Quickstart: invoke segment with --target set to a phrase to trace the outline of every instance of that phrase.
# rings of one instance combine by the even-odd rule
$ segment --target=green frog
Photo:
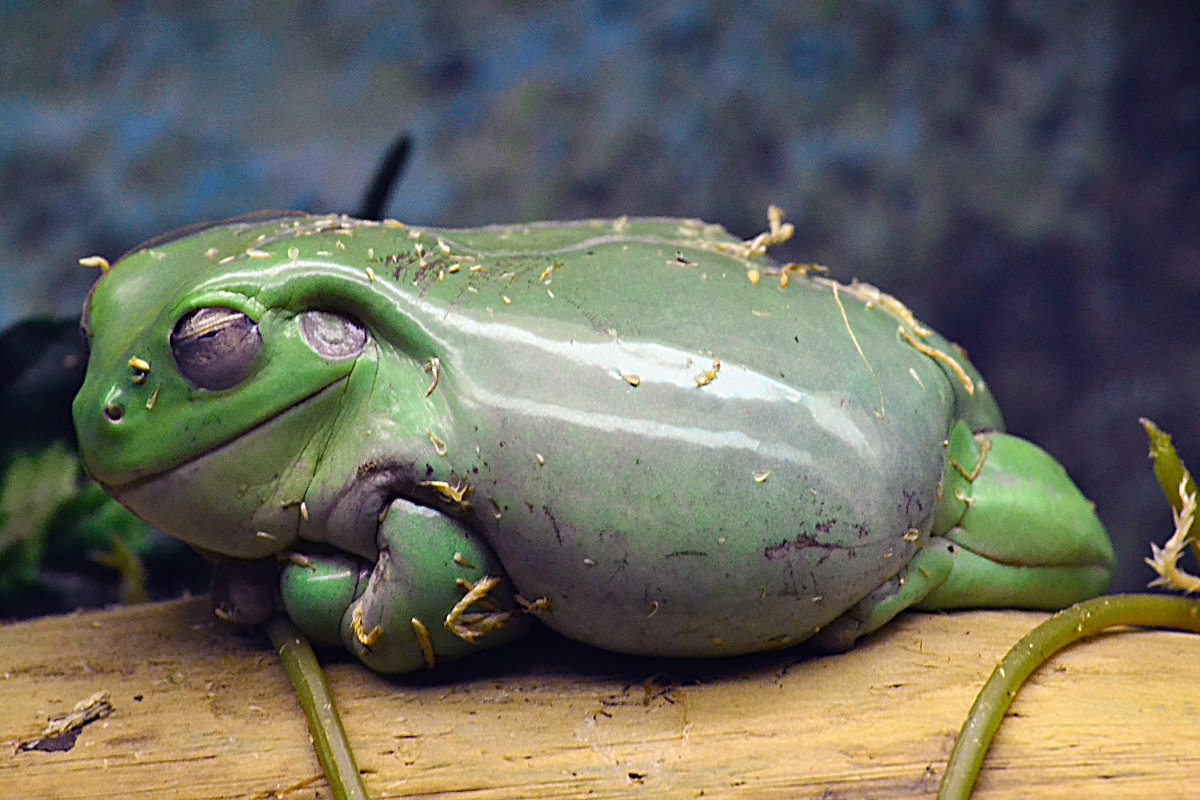
[[[1061,607],[1103,591],[1113,575],[1113,548],[1093,509],[1055,460],[1035,445],[1008,434],[988,386],[960,349],[922,325],[900,301],[864,283],[836,283],[817,266],[775,263],[765,251],[791,231],[772,208],[769,231],[746,242],[697,219],[628,218],[451,229],[275,212],[186,229],[143,244],[103,272],[86,302],[82,324],[90,349],[87,377],[72,407],[84,465],[103,488],[140,518],[218,558],[218,611],[241,622],[263,618],[278,604],[318,644],[344,646],[376,671],[407,672],[515,640],[535,618],[567,637],[612,651],[657,656],[713,657],[789,647],[809,639],[828,649],[846,648],[906,608]]]

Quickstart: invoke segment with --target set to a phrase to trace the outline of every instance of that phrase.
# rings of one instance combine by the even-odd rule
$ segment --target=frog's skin
[[[815,635],[827,647],[845,647],[903,609],[975,606],[1059,607],[1104,590],[1112,575],[1113,549],[1092,508],[1048,454],[1008,434],[984,380],[950,343],[919,325],[899,302],[862,283],[844,287],[796,265],[781,268],[761,252],[784,235],[776,217],[770,233],[745,243],[695,220],[647,218],[438,230],[325,216],[275,214],[200,227],[149,242],[104,273],[86,303],[83,325],[91,345],[87,377],[73,408],[86,469],[115,497],[149,523],[225,559],[235,586],[279,582],[286,611],[320,644],[342,643],[375,670],[408,671],[514,639],[535,616],[568,637],[615,651],[664,656],[715,656],[786,647]],[[233,593],[231,616],[263,616],[271,606]]]

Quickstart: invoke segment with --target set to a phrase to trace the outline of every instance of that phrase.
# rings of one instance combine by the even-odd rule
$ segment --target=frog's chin
[[[302,502],[315,473],[318,459],[306,457],[306,449],[332,410],[324,398],[336,399],[326,388],[283,410],[249,430],[174,467],[119,485],[101,485],[119,502],[151,526],[204,550],[240,559],[264,558],[287,548],[299,535]]]

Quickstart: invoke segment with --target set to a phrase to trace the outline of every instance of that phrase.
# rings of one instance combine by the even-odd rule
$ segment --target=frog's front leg
[[[1112,580],[1115,558],[1112,546],[1092,506],[1072,482],[1061,465],[1042,449],[1020,438],[1001,433],[972,434],[960,421],[948,437],[946,464],[930,537],[906,568],[820,631],[814,643],[832,649],[843,649],[909,607],[925,610],[977,607],[1016,608],[1048,610],[1062,608],[1102,592]]]
[[[477,650],[511,641],[526,630],[529,621],[518,610],[504,571],[486,543],[455,520],[429,509],[398,499],[389,506],[378,532],[379,556],[373,565],[343,554],[307,555],[284,566],[281,586],[285,608],[296,623],[316,644],[342,644],[371,668],[381,672],[407,672],[434,666],[439,661],[457,658]]]

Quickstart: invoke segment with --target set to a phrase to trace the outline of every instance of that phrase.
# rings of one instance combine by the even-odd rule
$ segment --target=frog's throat
[[[275,412],[245,430],[170,467],[117,485],[100,484],[120,503],[151,526],[188,543],[235,558],[250,559],[266,557],[285,549],[300,536],[305,515],[304,501],[321,466],[326,438],[317,432],[328,429],[328,419],[342,381],[336,381]]]

